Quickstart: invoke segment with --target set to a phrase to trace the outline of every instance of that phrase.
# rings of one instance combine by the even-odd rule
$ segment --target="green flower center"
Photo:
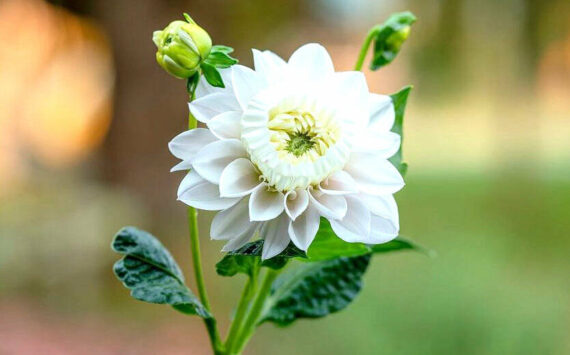
[[[286,143],[285,150],[289,152],[297,157],[301,156],[311,149],[312,149],[315,144],[311,135],[307,132],[294,132],[292,133],[288,133],[289,139]]]

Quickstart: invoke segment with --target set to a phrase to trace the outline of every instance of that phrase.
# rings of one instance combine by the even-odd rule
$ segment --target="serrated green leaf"
[[[227,68],[239,62],[238,61],[238,60],[229,56],[228,54],[221,52],[211,52],[205,61],[206,63],[211,65],[217,68]]]
[[[395,113],[395,119],[394,124],[391,130],[395,133],[399,134],[401,138],[400,146],[396,154],[389,159],[392,164],[398,169],[400,173],[404,176],[407,171],[407,164],[402,162],[402,158],[403,132],[403,124],[404,114],[409,94],[412,89],[412,86],[406,86],[398,92],[392,95],[391,96],[394,105]]]
[[[150,303],[167,304],[186,314],[196,314],[204,318],[211,318],[211,315],[184,284],[184,278],[180,269],[167,249],[151,234],[133,227],[125,227],[118,232],[112,243],[112,249],[125,256],[115,263],[113,270],[118,279],[123,282],[124,286],[131,290],[131,295],[136,299]]]
[[[225,88],[225,86],[222,78],[221,75],[215,67],[205,62],[201,63],[201,68],[204,76],[209,84],[215,87]]]
[[[416,17],[410,12],[395,13],[382,25],[377,29],[374,44],[373,57],[370,66],[370,70],[376,70],[392,62],[399,52],[402,45],[407,38],[410,30],[410,26],[416,21]]]
[[[282,326],[287,326],[297,319],[302,318],[319,318],[343,309],[351,303],[362,288],[362,277],[369,264],[370,254],[356,257],[343,257],[331,260],[311,263],[305,263],[290,272],[281,275],[272,286],[272,293],[268,300],[269,304],[268,311],[261,317],[261,322],[270,321]]]
[[[251,242],[236,250],[228,253],[223,257],[221,261],[216,264],[216,272],[222,276],[233,276],[239,273],[250,275],[253,273],[255,267],[262,266],[274,269],[279,269],[285,266],[290,259],[295,257],[306,258],[305,253],[290,243],[288,247],[279,255],[267,260],[261,261],[261,255],[263,247],[263,240],[259,240]]]

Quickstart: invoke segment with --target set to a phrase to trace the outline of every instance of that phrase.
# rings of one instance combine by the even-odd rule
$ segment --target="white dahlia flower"
[[[197,128],[178,135],[168,144],[172,154],[183,161],[172,170],[190,170],[178,188],[178,199],[198,209],[219,211],[213,220],[210,232],[212,240],[228,240],[222,251],[229,251],[241,247],[257,234],[264,239],[262,258],[267,259],[279,254],[291,241],[300,249],[307,250],[318,230],[321,216],[329,220],[334,232],[346,242],[383,243],[397,237],[399,229],[398,209],[393,194],[405,186],[402,176],[387,159],[396,153],[400,145],[400,136],[390,131],[395,119],[394,107],[390,97],[369,92],[364,75],[358,71],[335,72],[328,52],[320,44],[307,44],[296,50],[287,63],[272,52],[253,50],[255,70],[239,65],[221,71],[226,88],[215,88],[201,80],[196,92],[196,98],[189,106],[193,115],[209,128]]]

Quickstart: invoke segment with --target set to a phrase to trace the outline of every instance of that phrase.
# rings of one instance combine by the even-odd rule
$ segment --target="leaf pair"
[[[209,84],[215,87],[225,88],[225,87],[222,77],[218,70],[221,68],[227,68],[239,62],[229,54],[233,52],[233,48],[221,45],[214,45],[212,48],[210,53],[201,65],[202,73]]]

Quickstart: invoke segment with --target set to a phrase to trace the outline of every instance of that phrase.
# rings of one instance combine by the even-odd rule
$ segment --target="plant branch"
[[[370,29],[370,30],[367,35],[359,53],[354,69],[354,70],[359,71],[361,71],[363,66],[364,61],[368,52],[370,45],[372,41],[376,36],[380,30],[382,28],[379,26],[375,26]]]

